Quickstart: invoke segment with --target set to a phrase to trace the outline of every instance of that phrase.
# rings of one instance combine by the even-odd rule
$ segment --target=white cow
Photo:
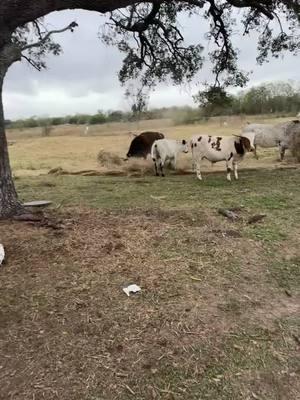
[[[288,121],[290,122],[281,123],[273,125],[269,124],[248,124],[243,130],[241,135],[250,139],[254,144],[254,154],[257,159],[257,146],[265,148],[278,147],[279,151],[280,160],[282,161],[284,157],[285,152],[290,146],[290,133],[295,124],[299,124],[300,120]]]
[[[159,176],[158,167],[159,165],[161,173],[161,176],[165,176],[163,171],[163,167],[164,167],[166,163],[171,165],[175,170],[176,166],[177,155],[181,152],[187,153],[189,149],[188,148],[188,144],[186,140],[159,139],[154,142],[151,149],[151,156],[154,163],[156,176]]]
[[[245,137],[235,136],[221,136],[200,135],[196,136],[193,136],[190,143],[192,151],[193,163],[196,167],[196,172],[198,179],[202,180],[201,171],[201,161],[205,159],[213,163],[225,160],[227,169],[227,180],[231,182],[231,171],[234,170],[235,179],[238,179],[237,165],[248,151],[253,151],[254,147],[253,142],[249,139]],[[232,169],[230,166],[231,163]]]

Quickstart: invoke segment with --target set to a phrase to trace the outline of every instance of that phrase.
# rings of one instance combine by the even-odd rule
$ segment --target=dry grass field
[[[74,126],[70,125],[54,127],[50,137],[41,137],[42,129],[38,128],[26,130],[9,130],[8,136],[10,140],[16,140],[15,144],[10,147],[10,152],[13,169],[16,176],[32,176],[47,173],[50,169],[60,167],[65,170],[72,171],[91,169],[96,169],[104,172],[111,169],[125,170],[137,164],[137,168],[132,168],[136,171],[143,170],[143,166],[152,167],[152,162],[141,163],[134,161],[128,164],[118,165],[102,166],[97,163],[97,154],[102,150],[125,158],[131,139],[130,132],[138,133],[144,130],[157,130],[163,132],[168,138],[190,138],[193,134],[204,133],[221,135],[238,134],[247,121],[258,121],[256,117],[251,117],[246,120],[239,117],[227,117],[227,126],[223,125],[224,118],[216,118],[198,125],[173,126],[170,120],[143,121],[135,123],[113,123],[108,125],[90,126],[89,136],[84,136],[84,126]],[[259,161],[254,160],[252,155],[248,155],[246,160],[240,166],[255,168],[261,166],[275,166],[277,155],[276,150],[260,150],[261,157]],[[178,168],[191,169],[191,161],[190,156],[182,156],[179,163]],[[259,121],[266,122],[280,122],[288,119],[264,119],[260,118]],[[216,170],[224,168],[224,164],[217,164],[212,169]],[[209,171],[212,166],[207,163]]]
[[[49,199],[54,203],[45,213],[50,223],[7,221],[0,221],[0,242],[4,244],[7,254],[6,264],[0,268],[0,400],[31,400],[299,400],[300,396],[300,254],[299,249],[300,227],[300,187],[299,168],[276,168],[276,150],[262,152],[258,162],[250,154],[242,165],[239,181],[229,183],[225,179],[224,166],[206,167],[215,174],[204,173],[201,184],[193,175],[169,173],[165,179],[142,173],[125,165],[100,167],[95,159],[101,149],[121,156],[125,155],[130,139],[127,133],[151,129],[160,130],[170,137],[188,138],[194,133],[238,133],[243,121],[233,118],[225,128],[217,120],[198,125],[172,127],[170,121],[149,121],[136,125],[119,125],[92,127],[90,136],[82,137],[82,127],[58,127],[49,138],[42,138],[38,130],[20,132],[10,131],[9,137],[17,142],[9,148],[18,191],[22,200]],[[47,174],[48,170],[57,167],[70,171],[94,169],[107,173],[115,171],[117,175],[84,176]],[[141,293],[127,297],[121,288],[130,283],[137,283],[142,289]],[[238,218],[232,221],[217,213],[220,207],[234,210]],[[249,225],[249,219],[258,213],[266,216],[260,221]],[[190,161],[182,157],[179,166],[190,169]],[[291,165],[287,159],[283,167]]]

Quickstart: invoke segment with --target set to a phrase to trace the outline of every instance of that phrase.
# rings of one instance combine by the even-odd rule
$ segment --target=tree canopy
[[[153,86],[156,82],[168,79],[178,85],[185,79],[190,80],[201,68],[204,61],[203,50],[206,40],[200,37],[198,44],[186,45],[178,20],[181,14],[195,15],[208,21],[209,27],[206,37],[212,49],[208,55],[215,78],[214,86],[244,86],[247,81],[247,71],[240,71],[238,62],[239,50],[233,45],[233,36],[238,33],[245,36],[255,34],[257,38],[257,62],[264,63],[270,56],[277,57],[285,51],[296,53],[300,47],[299,25],[300,21],[300,3],[296,0],[263,0],[202,0],[168,1],[159,0],[147,1],[79,1],[63,0],[55,2],[44,0],[38,2],[26,0],[28,10],[25,11],[24,4],[18,10],[17,5],[20,1],[1,0],[0,14],[15,10],[16,14],[9,22],[12,32],[10,40],[21,49],[23,57],[38,69],[45,68],[45,57],[48,52],[58,55],[61,51],[60,46],[52,40],[52,34],[75,28],[77,24],[73,22],[68,27],[49,33],[43,23],[43,16],[49,12],[66,8],[83,8],[109,13],[109,20],[104,25],[100,37],[106,44],[115,46],[125,55],[119,74],[121,84],[133,78],[139,78],[143,85]]]

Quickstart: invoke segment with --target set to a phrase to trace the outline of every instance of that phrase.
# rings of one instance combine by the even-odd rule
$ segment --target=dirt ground
[[[126,152],[130,141],[128,131],[161,130],[167,137],[186,138],[197,132],[221,134],[239,133],[244,120],[231,117],[226,127],[221,120],[212,120],[199,125],[173,127],[169,121],[148,121],[138,126],[120,124],[92,127],[89,137],[82,137],[82,127],[65,126],[55,128],[49,137],[41,137],[38,129],[19,132],[10,130],[9,139],[17,140],[9,149],[18,192],[22,201],[49,200],[53,203],[47,213],[51,224],[0,221],[0,241],[6,249],[6,263],[0,267],[0,399],[7,400],[181,400],[300,400],[300,254],[299,249],[300,227],[300,191],[299,168],[288,159],[282,165],[276,161],[276,149],[264,150],[258,162],[249,153],[241,166],[239,182],[226,183],[224,165],[205,168],[201,184],[193,175],[183,175],[192,166],[189,158],[179,160],[182,175],[168,171],[165,179],[154,177],[151,163],[98,166],[97,155],[101,149],[121,158]],[[75,176],[47,173],[50,169],[59,167],[69,171],[95,169],[110,176]],[[239,217],[232,222],[217,212],[221,208],[234,208]],[[139,284],[141,293],[127,297],[122,288],[131,283]],[[249,218],[259,213],[266,215],[260,222],[249,224]]]
[[[299,339],[296,320],[299,315],[299,297],[293,289],[278,288],[273,282],[269,268],[269,257],[263,243],[244,237],[240,222],[230,223],[209,211],[151,209],[147,210],[131,209],[120,213],[111,211],[103,212],[80,209],[73,209],[61,214],[63,230],[41,228],[18,222],[0,222],[0,231],[5,233],[5,245],[8,255],[7,264],[1,268],[0,293],[0,381],[0,399],[82,399],[239,399],[299,399]],[[123,285],[135,283],[142,287],[141,293],[128,298],[122,290]],[[278,246],[276,250],[278,258],[287,256],[285,248]],[[288,260],[297,260],[293,246],[289,246]]]

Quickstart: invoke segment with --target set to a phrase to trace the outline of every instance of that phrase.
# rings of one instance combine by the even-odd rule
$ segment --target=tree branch
[[[72,30],[70,31],[73,32],[74,28],[78,26],[78,24],[74,21],[71,23],[66,27],[62,29],[58,30],[53,30],[48,32],[42,39],[37,42],[23,46],[21,50],[23,51],[26,50],[41,46],[44,43],[49,39],[51,35],[64,32],[68,30]]]
[[[37,65],[33,60],[22,54],[21,58],[22,57],[23,58],[31,65],[40,72],[42,68]]]
[[[268,17],[271,21],[274,17],[273,13],[267,7],[272,5],[272,1],[270,0],[266,0],[263,2],[258,1],[260,0],[227,0],[227,2],[235,7],[240,8],[249,8],[249,7],[257,10],[261,13]]]
[[[122,22],[117,20],[114,18],[112,12],[110,18],[115,24],[116,25],[125,30],[131,32],[138,32],[140,33],[146,30],[153,22],[160,9],[160,8],[162,1],[158,1],[158,2],[153,3],[152,8],[148,15],[139,21],[132,24],[133,14],[133,8],[131,9],[127,24],[122,23]]]
[[[36,29],[38,35],[41,41],[43,38],[40,27],[38,21],[33,21],[33,24]]]

